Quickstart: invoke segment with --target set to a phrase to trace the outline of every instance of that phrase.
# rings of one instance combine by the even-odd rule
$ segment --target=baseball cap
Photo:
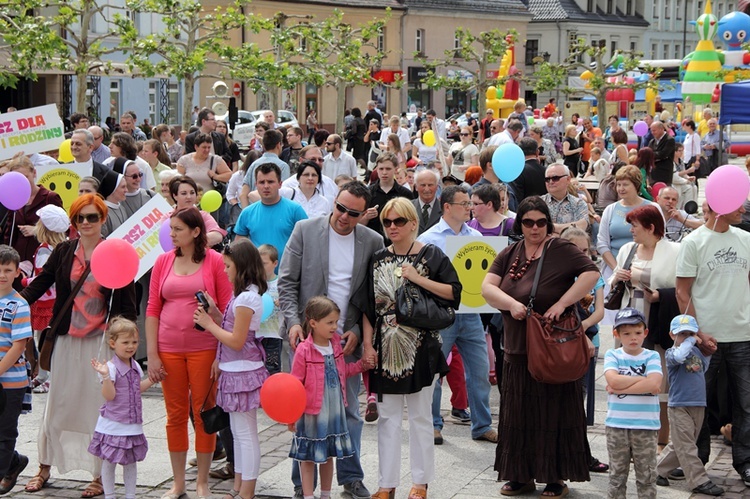
[[[617,328],[623,325],[634,325],[642,323],[645,325],[646,324],[646,320],[643,314],[639,310],[629,307],[627,307],[620,310],[616,315],[614,323],[614,328]]]
[[[687,332],[696,333],[699,331],[699,327],[695,318],[691,316],[686,314],[682,314],[674,317],[670,324],[670,329],[672,333],[677,334],[681,332]]]

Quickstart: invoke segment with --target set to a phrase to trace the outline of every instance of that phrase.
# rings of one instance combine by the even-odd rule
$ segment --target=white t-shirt
[[[396,134],[399,138],[400,146],[403,150],[406,145],[411,143],[408,132],[405,128],[400,128],[395,132],[393,132],[389,125],[382,130],[379,142],[387,145],[387,140],[390,134]]]
[[[250,309],[253,313],[249,327],[249,330],[258,332],[260,325],[260,320],[263,310],[262,299],[258,292],[258,287],[251,284],[248,288],[235,298],[232,304],[232,314],[236,322],[237,309],[241,307]],[[264,362],[260,361],[240,360],[234,360],[219,363],[220,370],[228,372],[241,372],[254,370],[264,366]]]
[[[727,232],[716,232],[705,226],[701,226],[685,237],[681,243],[676,266],[676,277],[696,278],[691,291],[692,301],[696,311],[696,319],[702,331],[715,337],[718,342],[733,342],[750,341],[750,282],[748,282],[750,253],[750,233],[730,226]]]
[[[327,296],[337,304],[341,311],[337,331],[339,334],[343,334],[343,328],[348,308],[352,276],[355,244],[355,236],[353,232],[345,236],[339,234],[329,226],[329,267]]]
[[[453,159],[451,170],[451,173],[462,181],[465,179],[465,169],[462,170],[457,167],[461,166],[472,166],[472,157],[475,155],[479,155],[479,149],[473,144],[469,144],[465,146],[460,142],[456,142],[451,146],[449,151]]]

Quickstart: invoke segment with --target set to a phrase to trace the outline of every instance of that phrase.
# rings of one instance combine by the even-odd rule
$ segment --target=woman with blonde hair
[[[574,176],[578,176],[580,159],[583,148],[576,139],[577,129],[575,125],[571,124],[566,126],[563,141],[563,162]]]

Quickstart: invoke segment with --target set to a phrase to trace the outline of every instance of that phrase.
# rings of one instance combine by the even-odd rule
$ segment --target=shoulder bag
[[[67,315],[68,311],[72,307],[75,297],[80,290],[91,270],[90,264],[87,265],[83,273],[71,292],[63,306],[51,324],[41,332],[39,342],[39,365],[41,369],[51,371],[51,358],[58,333],[57,330],[63,318]]]
[[[589,366],[589,354],[585,335],[575,306],[570,307],[555,321],[550,321],[533,310],[533,305],[541,273],[547,246],[545,245],[538,264],[527,308],[526,323],[528,369],[531,375],[537,382],[551,384],[561,384],[575,381],[582,378]]]
[[[212,185],[214,190],[215,190],[221,194],[222,198],[226,198],[227,183],[215,179],[211,179]],[[210,164],[209,168],[212,172],[214,169],[214,161],[215,155],[211,154],[210,157]]]
[[[395,303],[395,313],[397,323],[404,326],[427,330],[439,330],[451,326],[455,321],[455,312],[453,308],[432,293],[404,278],[402,285],[396,290]],[[415,260],[415,264],[421,260],[427,248],[432,245],[427,244],[420,250]]]
[[[608,310],[620,310],[625,291],[627,284],[625,281],[618,281],[610,290],[604,300],[604,308]],[[629,270],[631,266],[633,258],[639,244],[634,244],[622,268],[624,270]]]
[[[212,434],[217,432],[230,426],[230,421],[229,414],[223,410],[220,406],[216,405],[210,409],[204,410],[214,384],[216,380],[213,379],[207,395],[200,409],[200,416],[206,433]]]

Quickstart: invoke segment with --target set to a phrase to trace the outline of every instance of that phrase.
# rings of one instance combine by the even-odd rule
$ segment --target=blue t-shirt
[[[278,250],[280,263],[285,246],[297,222],[308,218],[303,208],[297,203],[282,197],[278,202],[272,205],[266,205],[261,202],[254,203],[242,210],[234,228],[235,234],[249,238],[256,247],[265,244],[270,244]]]
[[[703,355],[696,345],[696,340],[694,336],[690,336],[683,341],[679,347],[671,347],[666,351],[665,356],[670,386],[668,401],[668,407],[706,407],[706,390],[704,374],[708,367],[710,358]]]
[[[31,338],[33,334],[30,321],[30,311],[28,303],[14,290],[0,298],[0,359],[4,358],[15,342]],[[26,360],[22,351],[19,359],[0,375],[0,381],[4,389],[23,389],[28,386],[28,380],[26,368]]]
[[[660,426],[660,410],[658,396],[650,394],[636,395],[625,395],[609,394],[608,399],[608,407],[605,425],[613,428],[658,430]],[[658,353],[644,348],[641,353],[635,356],[625,353],[622,348],[608,350],[605,355],[604,364],[604,372],[614,370],[621,375],[646,377],[653,373],[662,374],[660,357]]]

